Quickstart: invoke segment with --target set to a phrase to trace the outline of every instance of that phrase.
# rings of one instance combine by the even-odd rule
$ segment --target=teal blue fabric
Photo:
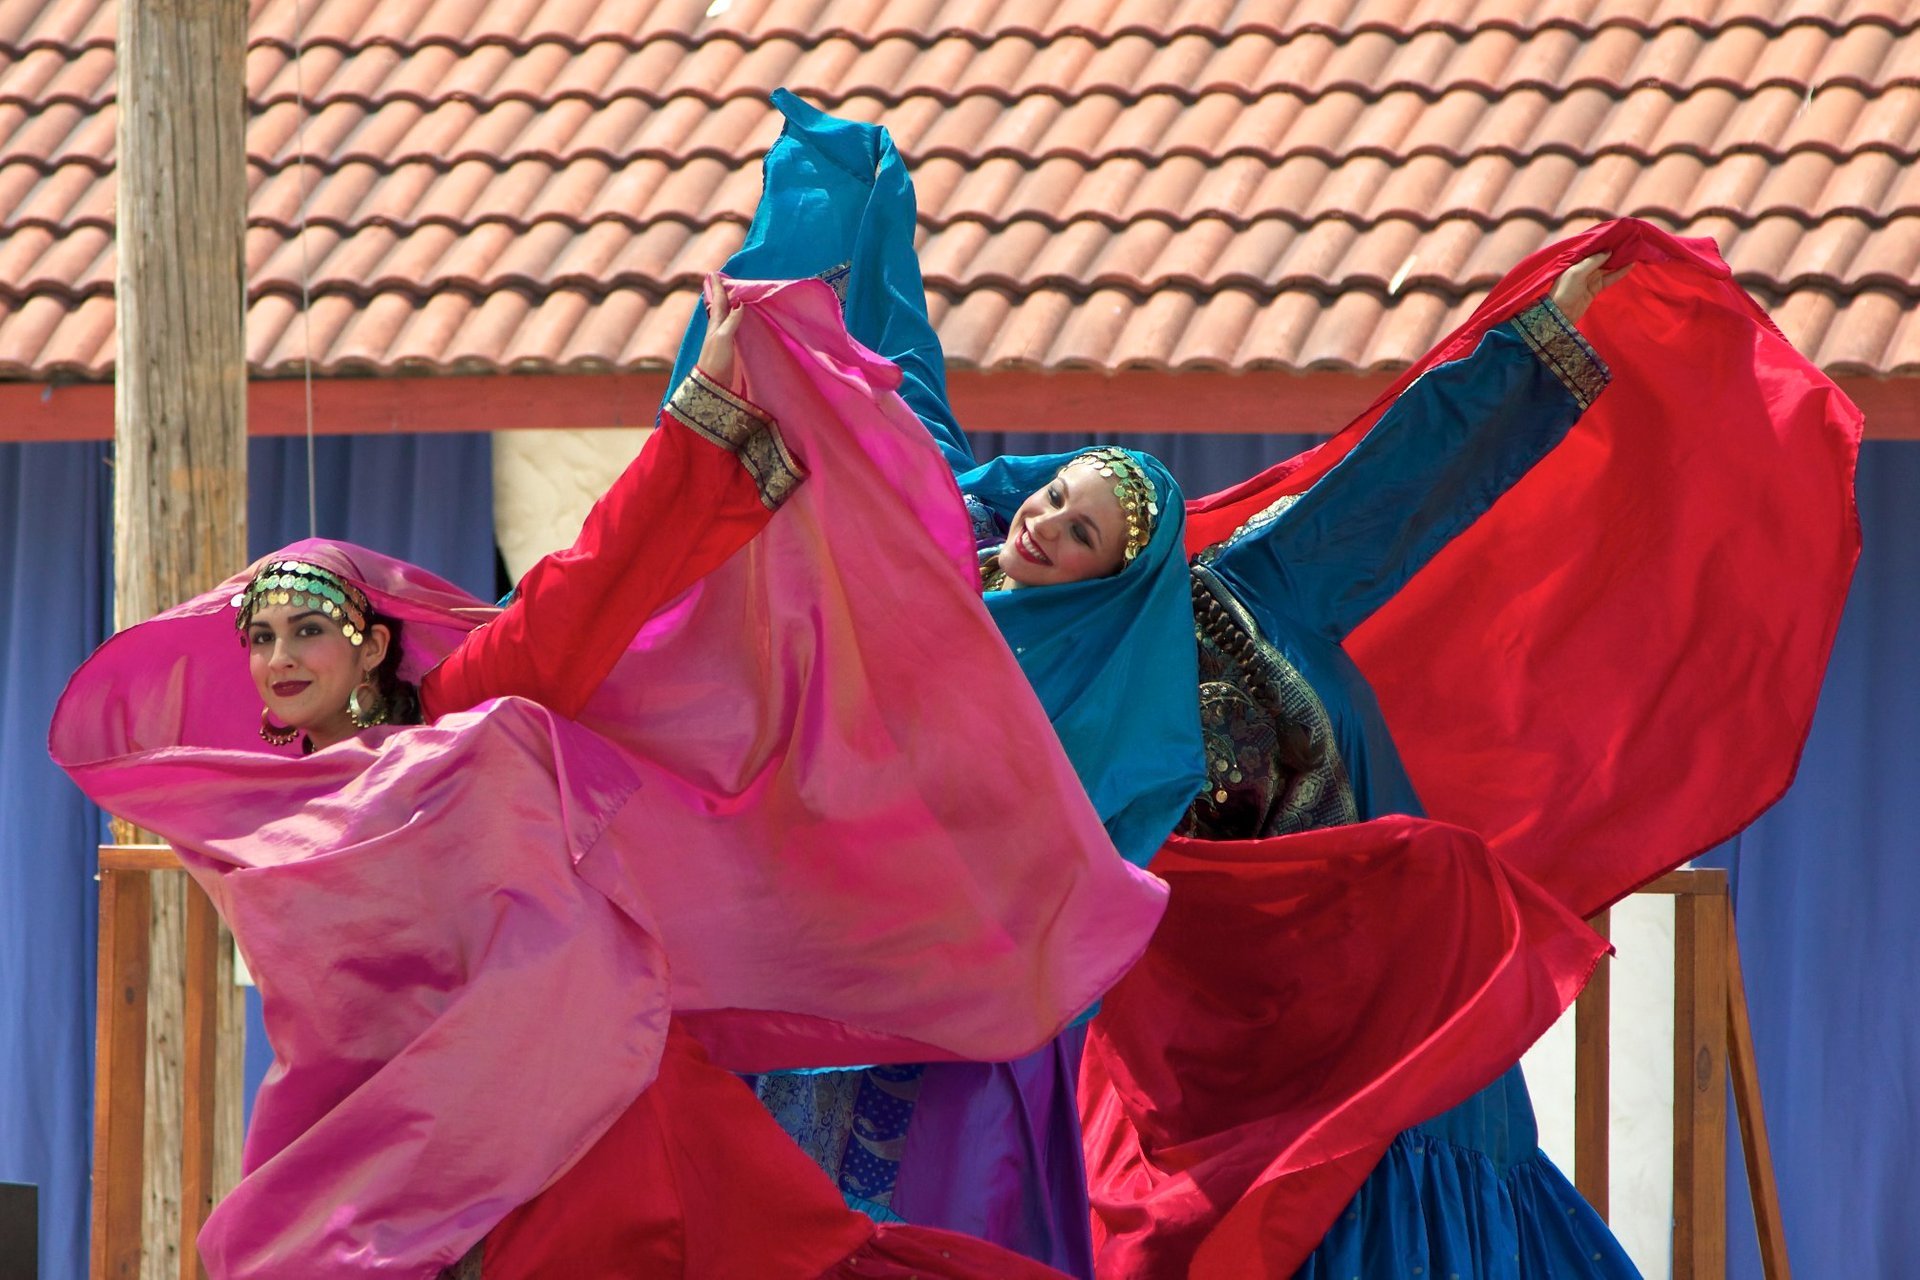
[[[742,247],[725,263],[724,272],[732,278],[774,280],[828,277],[840,294],[849,334],[902,370],[900,394],[927,426],[956,472],[976,463],[948,403],[943,352],[926,310],[924,284],[914,246],[916,203],[908,168],[883,127],[836,119],[781,88],[770,99],[786,120],[782,133],[763,161],[763,193]],[[704,308],[697,309],[679,350],[669,388],[675,387],[691,371],[707,329]]]
[[[1464,531],[1568,436],[1583,407],[1512,322],[1488,330],[1470,356],[1434,367],[1405,390],[1344,458],[1275,518],[1240,535],[1213,559],[1218,573],[1241,584],[1265,611],[1284,614],[1338,643],[1389,600],[1456,536]],[[1539,316],[1551,318],[1571,340],[1586,343],[1551,303],[1541,302]]]
[[[1040,700],[1119,852],[1129,861],[1144,867],[1168,836],[1205,781],[1205,763],[1198,714],[1198,676],[1190,587],[1184,551],[1184,502],[1173,476],[1157,459],[1129,450],[1154,483],[1161,510],[1149,543],[1121,572],[1111,577],[1052,586],[988,592],[985,603]],[[1069,453],[999,458],[957,476],[960,487],[1003,521],[1077,455]]]
[[[1530,1106],[1518,1066],[1460,1108],[1398,1136],[1371,1176],[1294,1280],[1385,1280],[1406,1277],[1439,1280],[1633,1280],[1640,1275],[1606,1225],[1557,1168],[1540,1153]]]
[[[1158,460],[1135,454],[1157,488],[1161,515],[1149,545],[1119,574],[1095,581],[987,594],[987,606],[1039,697],[1110,836],[1128,862],[1146,865],[1205,781],[1190,591],[1184,556],[1184,502],[1174,478]],[[924,286],[914,249],[915,197],[906,167],[883,127],[835,119],[780,89],[771,98],[787,122],[763,164],[763,194],[744,243],[723,269],[730,277],[763,279],[827,277],[841,294],[849,334],[901,368],[901,395],[921,419],[956,473],[959,486],[1004,520],[1076,454],[1007,457],[979,465],[948,403],[942,351],[926,309]],[[697,315],[681,345],[673,384],[690,370],[706,331],[703,313]]]
[[[1330,715],[1363,818],[1423,812],[1370,686],[1340,643],[1568,435],[1582,412],[1580,403],[1511,323],[1490,330],[1469,357],[1435,367],[1405,390],[1347,456],[1275,517],[1253,525],[1202,557],[1320,695]]]

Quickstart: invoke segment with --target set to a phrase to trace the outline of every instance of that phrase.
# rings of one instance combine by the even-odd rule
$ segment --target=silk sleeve
[[[1468,357],[1435,367],[1408,387],[1353,450],[1312,487],[1257,514],[1211,557],[1214,569],[1257,614],[1286,617],[1337,641],[1353,630],[1557,445],[1611,378],[1605,363],[1552,302],[1543,300],[1486,334]]]
[[[767,414],[696,372],[679,385],[662,411],[658,427],[632,463],[591,510],[574,545],[537,561],[500,615],[476,631],[422,681],[422,707],[430,720],[497,696],[520,695],[569,717],[576,716],[649,618],[752,539],[805,475]]]

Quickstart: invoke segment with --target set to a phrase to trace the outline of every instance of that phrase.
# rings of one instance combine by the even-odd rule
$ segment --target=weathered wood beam
[[[1149,432],[1330,433],[1345,425],[1393,381],[1390,375],[1278,372],[1161,374],[1136,370],[1113,377],[1091,371],[982,373],[955,369],[948,379],[957,413],[971,431],[1048,429],[1066,432],[1123,435]],[[317,379],[314,386],[315,430],[324,435],[648,426],[666,390],[664,373],[624,374],[504,374]],[[105,439],[111,435],[111,389],[101,384],[0,383],[0,442]],[[1920,439],[1920,377],[1884,379],[1840,378],[1838,384],[1866,413],[1868,439]],[[250,435],[297,435],[305,433],[305,393],[299,380],[255,380],[248,388]]]
[[[99,880],[96,1059],[90,1275],[96,1280],[139,1280],[141,1273],[145,1107],[145,1065],[151,948],[152,898],[149,874],[102,867]]]
[[[1674,1280],[1716,1280],[1726,1272],[1726,1069],[1728,999],[1727,950],[1731,922],[1724,871],[1702,870],[1671,874],[1653,886],[1653,892],[1677,874],[1687,874],[1697,887],[1675,898],[1674,1221],[1672,1272]]]
[[[244,312],[246,0],[143,0],[120,5],[118,18],[117,341],[114,413],[116,626],[130,625],[217,583],[246,560],[246,382]],[[229,1096],[239,1098],[240,1044],[205,1044],[204,1033],[239,1022],[237,1010],[204,1009],[193,1028],[186,1025],[184,967],[188,950],[204,965],[231,948],[210,911],[189,911],[185,877],[169,877],[154,886],[146,1069],[142,1269],[143,1280],[190,1280],[201,1273],[192,1239],[212,1202],[237,1177],[239,1114],[216,1124],[191,1166],[195,1185],[182,1197],[183,1124],[216,1108],[184,1105],[183,1088],[205,1089],[223,1072],[233,1076]],[[213,999],[237,1005],[241,994],[229,985]]]
[[[1575,1004],[1575,1181],[1577,1189],[1603,1219],[1609,1218],[1610,1192],[1610,1129],[1611,1049],[1610,956],[1602,955]],[[1610,911],[1602,910],[1588,922],[1603,939],[1610,938]]]
[[[1729,1039],[1728,1066],[1738,1119],[1751,1206],[1755,1220],[1764,1280],[1790,1280],[1791,1272],[1784,1225],[1766,1125],[1750,1017],[1736,931],[1731,922],[1727,932],[1728,1015]]]

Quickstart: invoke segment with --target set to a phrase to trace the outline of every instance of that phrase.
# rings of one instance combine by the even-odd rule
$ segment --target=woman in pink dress
[[[240,1185],[208,1218],[200,1253],[214,1277],[528,1275],[1046,1274],[973,1241],[875,1226],[847,1210],[730,1071],[1025,1053],[1055,1035],[1137,958],[1164,906],[1159,883],[1120,862],[978,598],[970,530],[939,455],[892,392],[895,371],[847,339],[826,285],[737,286],[723,328],[753,370],[744,389],[697,373],[679,384],[646,448],[592,513],[575,546],[537,564],[505,610],[490,609],[422,570],[359,548],[313,540],[283,549],[218,588],[112,638],[73,677],[50,731],[52,755],[98,803],[168,839],[230,925],[260,985],[275,1062],[256,1101]],[[992,729],[1023,747],[981,758],[951,748]]]

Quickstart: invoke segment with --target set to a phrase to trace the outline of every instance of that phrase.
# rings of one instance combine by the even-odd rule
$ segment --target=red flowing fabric
[[[1538,299],[1569,264],[1601,251],[1634,269],[1598,299],[1580,325],[1612,370],[1613,380],[1560,445],[1345,642],[1374,691],[1428,813],[1480,833],[1499,855],[1586,917],[1743,828],[1783,794],[1797,767],[1861,541],[1852,485],[1863,420],[1857,408],[1787,341],[1739,286],[1709,240],[1679,239],[1637,220],[1616,220],[1537,252],[1507,274],[1469,321],[1414,366],[1362,416],[1333,439],[1236,487],[1189,504],[1189,551],[1227,537],[1248,515],[1309,486],[1343,456],[1410,382],[1431,365],[1468,355],[1484,333]]]
[[[1254,1252],[1286,1266],[1220,1274],[1290,1274],[1364,1178],[1390,1135],[1453,1104],[1497,1075],[1558,1016],[1585,982],[1606,944],[1546,893],[1506,869],[1471,832],[1425,819],[1390,818],[1280,838],[1239,843],[1172,839],[1151,865],[1170,887],[1169,909],[1145,958],[1110,992],[1090,1029],[1080,1086],[1100,1276],[1179,1277],[1226,1207],[1270,1246]]]
[[[826,1176],[787,1136],[739,1079],[709,1063],[693,1039],[676,1025],[670,1027],[658,1078],[571,1170],[496,1226],[484,1240],[481,1273],[487,1280],[619,1280],[749,1276],[811,1280],[1065,1280],[1058,1271],[970,1237],[902,1224],[879,1225],[849,1209]]]
[[[1598,251],[1633,267],[1580,321],[1614,377],[1566,440],[1347,639],[1430,815],[1478,844],[1480,881],[1415,874],[1439,837],[1414,823],[1376,865],[1361,846],[1320,860],[1297,840],[1361,840],[1381,823],[1245,844],[1172,841],[1152,866],[1171,886],[1170,912],[1140,965],[1109,994],[1091,1028],[1081,1094],[1101,1277],[1288,1277],[1306,1259],[1398,1131],[1460,1101],[1511,1065],[1583,985],[1599,944],[1565,927],[1737,832],[1783,794],[1797,766],[1861,541],[1852,487],[1862,416],[1738,287],[1712,245],[1622,219],[1538,252],[1503,279],[1473,316],[1337,437],[1238,486],[1189,504],[1189,553],[1225,538],[1250,516],[1327,473],[1423,370],[1470,354],[1484,333],[1538,299],[1567,266]],[[1513,914],[1495,931],[1477,907],[1504,883]],[[1499,960],[1487,973],[1532,976],[1476,985],[1461,975]]]

